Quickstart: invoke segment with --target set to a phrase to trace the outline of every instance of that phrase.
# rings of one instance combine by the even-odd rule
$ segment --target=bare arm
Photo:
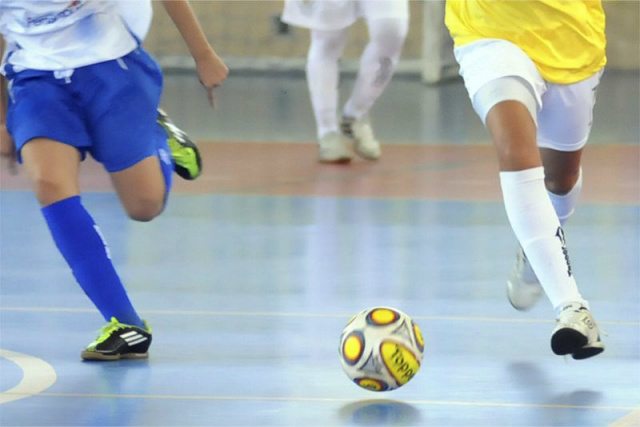
[[[0,74],[0,156],[7,165],[11,173],[15,173],[15,165],[16,157],[15,146],[6,128],[6,121],[8,101],[7,84],[5,77]],[[4,51],[4,39],[0,34],[0,58],[2,58]]]
[[[211,106],[215,106],[215,101],[213,93],[214,88],[220,85],[226,78],[228,74],[228,68],[210,45],[188,1],[189,0],[163,0],[163,5],[183,38],[192,56],[195,61],[198,74],[200,80],[207,90]]]

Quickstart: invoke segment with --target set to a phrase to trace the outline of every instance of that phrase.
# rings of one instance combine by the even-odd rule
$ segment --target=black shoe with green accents
[[[144,321],[145,328],[121,323],[113,316],[110,322],[102,328],[100,334],[81,354],[82,359],[86,360],[109,361],[124,359],[144,359],[148,358],[148,349],[152,340],[151,330],[147,323]]]
[[[157,121],[164,129],[167,135],[167,140],[174,163],[174,171],[181,177],[186,180],[194,180],[201,174],[202,168],[202,160],[198,149],[194,141],[185,132],[178,128],[162,109],[158,109],[158,114]]]

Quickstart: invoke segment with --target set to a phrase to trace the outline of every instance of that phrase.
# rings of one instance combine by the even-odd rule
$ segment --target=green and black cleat
[[[174,171],[181,177],[186,180],[194,180],[202,173],[202,160],[198,149],[194,141],[189,137],[187,133],[178,128],[162,109],[158,109],[158,116],[157,121],[164,129],[167,135],[167,140],[174,164]]]
[[[100,334],[81,354],[82,359],[86,360],[109,361],[124,359],[144,359],[148,358],[148,350],[152,340],[151,330],[145,321],[145,329],[135,326],[121,323],[113,316],[110,322],[102,328]]]

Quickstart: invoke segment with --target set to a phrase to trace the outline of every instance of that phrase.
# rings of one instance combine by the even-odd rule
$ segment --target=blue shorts
[[[34,138],[46,138],[74,146],[81,152],[83,160],[88,152],[110,172],[123,170],[156,153],[166,135],[156,121],[163,83],[162,71],[150,54],[139,48],[119,59],[78,68],[68,77],[50,71],[28,70],[15,73],[10,65],[5,66],[6,77],[9,81],[10,97],[7,120],[7,127],[15,143],[19,154],[22,147]]]

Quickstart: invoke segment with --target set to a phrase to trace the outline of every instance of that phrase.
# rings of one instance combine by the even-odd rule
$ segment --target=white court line
[[[41,359],[24,354],[2,349],[0,349],[0,357],[3,357],[19,366],[23,373],[22,380],[14,387],[6,391],[0,393],[0,404],[3,404],[35,395],[45,390],[55,383],[57,379],[56,373],[52,366]]]
[[[622,418],[609,425],[608,427],[636,427],[640,426],[640,408],[635,408],[636,410]]]
[[[139,313],[160,315],[199,316],[234,317],[282,317],[311,318],[350,318],[353,314],[306,313],[286,312],[259,312],[200,310],[139,310]],[[471,321],[493,323],[555,323],[553,319],[502,318],[485,317],[443,316],[411,316],[414,320],[437,321]],[[94,309],[67,308],[45,307],[0,307],[0,311],[50,312],[65,313],[95,313]],[[636,326],[640,325],[640,321],[604,321],[598,320],[598,324],[602,325],[625,326]]]
[[[148,395],[126,394],[91,394],[69,393],[41,393],[40,396],[64,398],[88,398],[111,399],[133,399],[156,400],[181,400],[214,401],[293,402],[330,403],[348,403],[361,402],[353,398],[305,397],[285,396],[281,397],[259,396],[222,396],[200,395]],[[576,409],[589,410],[622,411],[637,409],[635,406],[608,406],[586,405],[552,404],[513,403],[466,401],[455,401],[420,399],[402,399],[402,403],[417,405],[456,406],[483,407],[518,408]]]

